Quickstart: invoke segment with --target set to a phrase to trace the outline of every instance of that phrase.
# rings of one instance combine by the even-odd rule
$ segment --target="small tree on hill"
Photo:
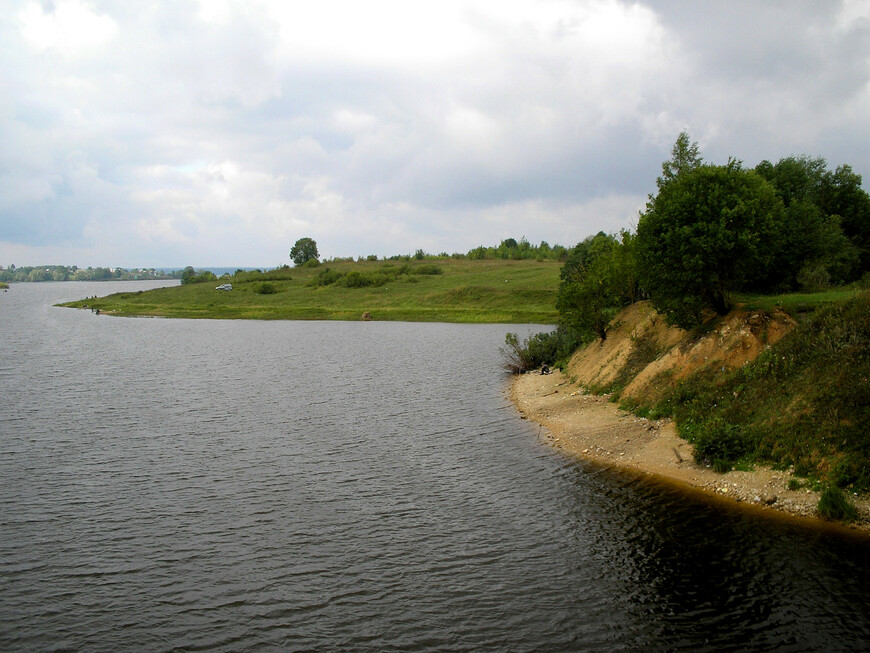
[[[602,232],[578,244],[572,251],[562,268],[557,300],[561,325],[584,332],[590,332],[602,340],[606,339],[608,325],[619,309],[637,299],[636,281],[630,256],[629,245],[632,239],[628,233],[622,234],[622,240]]]
[[[317,260],[319,256],[316,241],[308,237],[304,237],[297,240],[290,251],[290,258],[294,261],[294,265],[298,267],[311,260]]]
[[[671,159],[662,164],[662,176],[657,179],[657,184],[660,189],[667,182],[672,180],[681,174],[686,173],[698,167],[703,163],[703,159],[699,153],[699,147],[697,142],[691,142],[687,131],[682,131],[678,137],[671,151]]]

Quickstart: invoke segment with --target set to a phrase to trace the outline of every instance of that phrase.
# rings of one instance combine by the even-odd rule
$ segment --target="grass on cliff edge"
[[[675,418],[680,435],[696,446],[696,456],[723,472],[741,464],[764,463],[783,469],[792,468],[795,474],[806,479],[803,484],[818,489],[829,486],[862,492],[870,491],[870,354],[870,290],[819,307],[800,322],[795,329],[753,361],[736,370],[723,373],[708,368],[674,384],[667,398],[653,406],[626,406],[650,417],[669,415]]]
[[[412,261],[343,261],[312,267],[285,268],[259,273],[244,273],[210,282],[113,295],[61,304],[68,307],[91,308],[121,316],[156,316],[186,318],[279,319],[358,320],[366,312],[375,320],[432,321],[474,323],[526,323],[555,324],[558,318],[555,306],[561,261],[440,259]],[[315,278],[326,268],[346,275],[354,272],[387,281],[378,286],[348,287],[337,284],[314,286]],[[216,286],[230,282],[234,289],[228,292],[215,290]],[[430,273],[418,274],[426,265]],[[432,274],[431,266],[437,266],[439,273]]]

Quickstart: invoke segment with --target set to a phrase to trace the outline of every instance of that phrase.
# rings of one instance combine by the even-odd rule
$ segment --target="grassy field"
[[[817,292],[801,292],[773,295],[747,294],[739,294],[735,299],[748,310],[760,310],[770,312],[779,309],[789,314],[797,320],[801,319],[826,304],[844,301],[860,293],[862,289],[856,285],[846,287],[836,288]]]
[[[439,260],[337,262],[314,267],[286,268],[259,273],[242,273],[215,281],[110,296],[67,303],[62,306],[97,309],[114,315],[198,318],[359,320],[365,312],[374,320],[430,321],[473,323],[529,323],[554,324],[558,320],[555,305],[561,263],[557,261],[440,259]],[[341,281],[327,285],[314,285],[328,267],[332,274],[345,275],[344,283],[353,278],[380,284],[349,287]],[[222,283],[231,283],[234,289],[228,292],[215,290]]]

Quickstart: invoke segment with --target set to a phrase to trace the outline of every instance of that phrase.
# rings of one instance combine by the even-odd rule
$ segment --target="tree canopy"
[[[684,130],[679,135],[671,151],[671,159],[662,163],[662,176],[657,179],[657,184],[660,189],[664,184],[680,175],[696,168],[703,163],[703,159],[699,153],[699,147],[697,142],[691,142],[688,133]]]
[[[561,280],[556,303],[562,325],[583,332],[591,332],[601,339],[605,340],[609,323],[620,307],[630,304],[639,298],[636,271],[632,252],[634,239],[630,233],[623,231],[620,239],[601,232],[581,242],[571,251],[560,273]]]
[[[191,266],[186,266],[182,272],[181,277],[181,282],[183,285],[207,282],[215,281],[217,277],[213,272],[206,270],[197,271]]]
[[[294,262],[297,267],[303,265],[309,261],[318,259],[319,257],[316,241],[308,237],[304,237],[297,240],[290,251],[290,257]]]
[[[783,228],[783,205],[771,185],[755,172],[742,169],[739,162],[732,161],[723,166],[700,165],[664,181],[657,195],[648,202],[647,209],[640,217],[637,232],[637,254],[642,283],[657,310],[665,314],[671,323],[687,328],[700,322],[702,311],[708,307],[722,315],[731,308],[733,291],[743,287],[749,279],[767,276],[777,253],[778,240]]]
[[[841,166],[834,172],[828,171],[825,159],[789,156],[774,164],[764,160],[754,169],[773,186],[785,209],[785,222],[781,237],[781,248],[770,279],[758,280],[763,283],[759,289],[793,290],[799,287],[810,287],[844,283],[857,279],[866,268],[862,264],[862,253],[867,263],[867,234],[870,224],[866,224],[862,233],[861,222],[870,223],[870,199],[860,187],[860,177],[853,174],[848,166]]]
[[[610,321],[620,307],[648,297],[670,323],[688,329],[700,323],[706,310],[724,314],[731,309],[736,292],[780,293],[797,290],[812,291],[870,278],[870,195],[861,187],[862,179],[846,164],[829,171],[825,159],[791,155],[774,163],[762,161],[753,171],[732,158],[724,165],[705,164],[696,145],[685,131],[680,134],[656,182],[659,192],[649,196],[645,211],[640,214],[636,235],[624,230],[618,237],[601,232],[584,240],[567,252],[561,274],[557,303],[561,325],[581,333],[583,338],[605,338]],[[507,256],[514,242],[507,239],[497,248]]]

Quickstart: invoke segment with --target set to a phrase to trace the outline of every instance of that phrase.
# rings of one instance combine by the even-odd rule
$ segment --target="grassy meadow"
[[[349,320],[358,320],[367,312],[373,320],[430,321],[469,323],[526,323],[555,324],[559,316],[555,308],[561,262],[553,260],[485,260],[429,258],[419,261],[350,261],[330,262],[314,267],[282,268],[265,272],[242,272],[213,281],[69,302],[62,306],[98,309],[102,312],[125,316],[155,316],[185,318]],[[232,283],[233,291],[215,290],[222,283]],[[338,282],[325,284],[330,275],[340,277]]]

